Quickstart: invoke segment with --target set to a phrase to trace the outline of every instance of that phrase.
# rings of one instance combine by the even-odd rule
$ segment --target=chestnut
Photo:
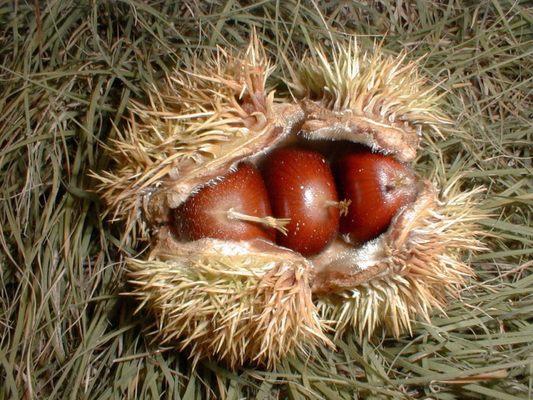
[[[392,157],[378,153],[374,153],[369,150],[348,153],[338,160],[334,166],[336,179],[341,195],[350,201],[347,214],[340,219],[340,232],[349,243],[360,244],[375,238],[385,231],[400,208],[414,201],[417,193],[415,174],[408,166],[397,161]]]
[[[283,221],[278,221],[271,217],[271,210],[267,192],[261,175],[255,166],[246,163],[238,164],[237,169],[222,177],[220,181],[207,185],[191,196],[179,207],[171,213],[175,232],[183,240],[197,240],[203,238],[211,238],[236,241],[258,239],[274,240],[274,228],[283,229]]]
[[[274,218],[289,218],[290,222],[286,225],[287,235],[277,233],[277,243],[307,256],[318,253],[328,245],[338,233],[339,215],[339,204],[333,175],[330,168],[325,159],[320,153],[310,150],[289,147],[276,149],[268,155],[262,167],[262,171],[269,196]]]

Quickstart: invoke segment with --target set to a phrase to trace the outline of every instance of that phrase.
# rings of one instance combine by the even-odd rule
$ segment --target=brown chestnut
[[[274,228],[276,222],[271,216],[271,211],[267,192],[262,178],[257,168],[250,164],[245,163],[238,166],[236,170],[223,177],[221,181],[204,187],[187,199],[172,215],[178,236],[186,240],[196,240],[207,237],[225,240],[242,240],[263,239],[274,240]]]
[[[328,245],[337,234],[339,221],[339,206],[334,179],[330,168],[325,159],[320,153],[310,150],[295,148],[278,148],[268,155],[262,168],[263,174],[267,188],[274,217],[279,218],[287,218],[291,220],[286,227],[287,235],[277,233],[277,243],[283,246],[299,252],[305,256],[312,255],[318,253]]]
[[[376,237],[385,231],[400,208],[415,200],[416,194],[416,179],[414,173],[408,166],[396,161],[393,157],[365,150],[348,154],[342,157],[335,165],[335,173],[340,193],[342,197],[350,201],[347,214],[340,219],[340,231],[348,242],[355,244],[363,243]]]

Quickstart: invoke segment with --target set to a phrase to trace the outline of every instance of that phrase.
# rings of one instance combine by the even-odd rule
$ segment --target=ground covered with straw
[[[368,398],[509,399],[533,397],[533,191],[531,155],[533,138],[533,8],[529,1],[384,1],[353,2],[263,1],[94,1],[53,0],[39,2],[5,1],[0,7],[0,399],[246,398],[339,399]],[[431,324],[416,323],[411,336],[367,342],[349,334],[334,341],[338,350],[323,349],[307,357],[287,358],[272,371],[246,368],[235,372],[205,360],[192,370],[186,354],[152,343],[146,331],[150,317],[132,314],[136,303],[119,295],[125,290],[123,256],[143,249],[120,249],[121,226],[101,219],[102,205],[94,192],[89,172],[101,170],[110,163],[101,147],[117,134],[113,126],[121,127],[131,100],[140,100],[166,72],[187,64],[194,51],[245,46],[254,28],[273,60],[304,53],[310,43],[329,44],[354,33],[363,48],[382,40],[385,52],[393,54],[405,49],[433,84],[440,84],[442,108],[456,121],[453,131],[438,141],[427,136],[416,165],[420,173],[442,184],[457,182],[464,190],[484,186],[480,207],[489,215],[481,221],[489,251],[467,256],[477,273],[457,301],[446,308],[446,315],[434,314]],[[273,74],[281,83],[287,72],[279,67]]]

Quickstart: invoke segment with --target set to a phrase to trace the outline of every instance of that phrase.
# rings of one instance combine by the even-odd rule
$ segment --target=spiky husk
[[[328,56],[322,47],[318,46],[305,58],[298,69],[294,69],[289,65],[292,81],[288,83],[296,98],[301,100],[306,116],[306,120],[302,127],[302,133],[309,138],[343,139],[363,143],[376,150],[386,153],[392,153],[401,161],[411,161],[415,158],[419,140],[418,135],[421,129],[427,127],[439,133],[442,126],[448,124],[449,120],[439,109],[435,87],[428,85],[425,79],[419,75],[419,70],[416,61],[405,63],[405,53],[395,56],[385,56],[378,45],[366,52],[361,51],[356,41],[334,45]]]
[[[161,87],[149,89],[147,104],[132,103],[132,118],[108,149],[115,164],[114,171],[99,173],[100,191],[110,213],[127,224],[124,237],[132,239],[147,227],[157,245],[148,261],[131,259],[129,276],[141,308],[148,307],[157,320],[156,337],[164,343],[177,343],[180,348],[187,348],[195,361],[203,357],[220,359],[235,368],[250,361],[272,367],[286,354],[329,342],[323,333],[323,323],[333,324],[337,336],[353,328],[361,337],[369,337],[379,328],[396,336],[411,329],[412,319],[428,319],[431,308],[441,309],[449,296],[455,296],[472,271],[459,257],[464,250],[477,250],[474,206],[470,194],[457,194],[440,203],[431,189],[398,216],[387,233],[358,252],[371,251],[372,245],[385,255],[373,268],[362,268],[347,252],[344,268],[356,277],[349,286],[329,284],[329,292],[317,289],[313,305],[311,291],[332,269],[333,265],[315,273],[305,258],[275,246],[267,252],[244,246],[213,240],[184,243],[169,242],[165,227],[169,210],[176,207],[202,185],[223,175],[238,162],[261,154],[297,128],[309,139],[347,140],[365,144],[384,153],[391,153],[400,161],[411,161],[415,158],[421,130],[427,127],[438,133],[448,121],[438,109],[435,92],[418,74],[415,63],[402,64],[405,56],[385,57],[378,47],[367,53],[360,52],[355,43],[335,46],[329,58],[319,47],[296,68],[289,66],[293,81],[288,83],[296,100],[275,98],[265,85],[271,69],[261,45],[254,37],[246,52],[233,54],[222,51],[193,58],[187,71],[176,71]]]
[[[334,293],[318,295],[317,303],[322,319],[332,322],[336,336],[342,336],[347,330],[354,331],[362,338],[371,338],[378,329],[396,337],[405,332],[411,332],[412,322],[419,319],[428,321],[432,308],[441,311],[449,299],[459,297],[461,289],[474,272],[462,259],[465,251],[478,251],[484,248],[478,238],[480,234],[476,223],[482,216],[476,206],[479,189],[467,192],[459,192],[451,186],[443,195],[444,199],[438,201],[435,192],[428,186],[416,202],[398,215],[387,233],[379,239],[383,256],[376,265],[379,270],[370,278],[349,289],[337,287]],[[318,279],[328,280],[328,272]]]
[[[297,98],[319,100],[327,108],[334,111],[342,111],[351,110],[357,114],[366,116],[384,124],[397,122],[408,123],[411,128],[417,125],[429,126],[438,131],[441,125],[451,122],[440,110],[438,104],[438,97],[434,86],[429,86],[426,79],[420,75],[418,66],[419,60],[405,62],[406,52],[395,56],[385,55],[378,44],[367,51],[362,51],[355,40],[350,42],[334,44],[328,53],[320,46],[315,47],[301,62],[297,71],[292,73],[293,82],[288,83]]]
[[[129,276],[134,288],[133,295],[140,300],[139,310],[149,307],[157,321],[156,338],[163,343],[178,343],[181,349],[187,348],[195,363],[199,358],[215,358],[234,368],[250,362],[268,367],[275,365],[280,358],[297,351],[304,352],[316,345],[330,343],[323,333],[317,311],[312,301],[309,277],[310,264],[301,257],[282,256],[252,249],[246,244],[230,244],[216,240],[204,239],[189,245],[180,245],[164,255],[160,255],[165,261],[154,259],[144,261],[133,259],[129,260]]]

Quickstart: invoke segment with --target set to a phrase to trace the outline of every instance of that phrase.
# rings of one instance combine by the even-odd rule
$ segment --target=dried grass
[[[2,182],[0,210],[0,399],[35,398],[243,398],[353,398],[355,391],[360,397],[421,398],[524,398],[533,397],[533,335],[532,213],[531,116],[533,11],[526,1],[440,2],[375,1],[346,3],[334,0],[321,7],[311,2],[177,2],[100,2],[50,1],[40,3],[7,2],[0,4],[0,178]],[[412,335],[377,342],[357,341],[350,335],[335,340],[337,353],[325,348],[309,359],[288,358],[273,372],[250,368],[234,374],[211,362],[201,362],[193,372],[185,356],[152,344],[142,330],[148,324],[142,316],[131,316],[135,305],[118,296],[123,289],[124,262],[119,254],[121,227],[101,221],[101,205],[91,191],[95,184],[87,173],[107,166],[101,145],[117,137],[112,125],[121,126],[129,100],[142,97],[165,72],[187,64],[192,51],[245,45],[254,26],[273,60],[302,53],[310,42],[320,42],[326,50],[332,39],[356,32],[363,47],[383,40],[383,50],[394,55],[406,50],[406,60],[416,61],[431,83],[438,84],[447,95],[435,101],[456,121],[453,134],[440,139],[428,136],[417,163],[419,172],[440,182],[442,188],[455,181],[464,189],[485,185],[484,210],[495,214],[482,220],[491,251],[467,258],[479,275],[446,310],[447,316],[432,315],[431,324],[414,323]],[[291,72],[279,67],[272,77],[282,82]],[[134,256],[135,250],[122,243],[122,249]]]

